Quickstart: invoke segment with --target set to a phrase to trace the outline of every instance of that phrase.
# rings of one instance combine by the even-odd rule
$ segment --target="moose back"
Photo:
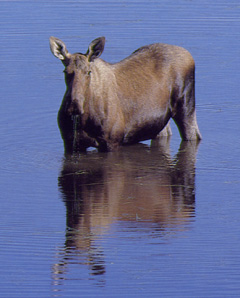
[[[62,61],[65,67],[65,72],[66,91],[58,115],[58,123],[64,142],[65,152],[84,151],[89,147],[96,147],[100,151],[114,151],[118,146],[131,144],[150,139],[154,139],[158,136],[171,136],[171,129],[169,123],[170,117],[175,121],[183,140],[196,140],[202,138],[197,124],[195,106],[195,63],[190,53],[182,47],[158,43],[142,47],[120,62],[113,64],[108,63],[99,58],[105,47],[105,37],[97,38],[90,43],[86,54],[77,53],[70,54],[65,45],[60,39],[50,36],[50,47],[53,54]]]

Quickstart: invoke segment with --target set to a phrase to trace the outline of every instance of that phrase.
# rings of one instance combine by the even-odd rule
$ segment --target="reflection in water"
[[[53,269],[53,278],[56,284],[60,284],[67,276],[68,267],[72,264],[83,264],[88,266],[90,274],[104,276],[106,266],[104,256],[104,250],[101,246],[101,237],[111,232],[110,230],[114,223],[118,222],[120,226],[138,227],[135,232],[141,235],[141,231],[147,232],[148,237],[161,237],[178,233],[186,229],[188,224],[194,216],[195,206],[195,162],[198,144],[194,142],[182,142],[175,158],[171,158],[169,151],[169,140],[164,138],[158,144],[154,142],[150,148],[140,143],[134,146],[120,148],[119,152],[103,153],[90,153],[85,155],[73,156],[65,159],[59,179],[59,186],[66,209],[66,240],[64,248],[59,251],[58,260]]]

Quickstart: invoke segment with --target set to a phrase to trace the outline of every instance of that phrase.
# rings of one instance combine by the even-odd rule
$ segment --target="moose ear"
[[[86,55],[88,58],[89,62],[91,62],[97,58],[100,57],[104,49],[105,43],[105,37],[101,37],[92,41],[90,44],[87,52]]]
[[[50,48],[54,56],[61,60],[64,60],[70,56],[70,55],[67,50],[65,45],[64,42],[59,39],[54,37],[50,37],[49,42],[50,40]]]

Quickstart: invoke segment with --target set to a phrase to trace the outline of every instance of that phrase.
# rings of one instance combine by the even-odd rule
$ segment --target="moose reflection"
[[[62,198],[66,206],[66,225],[67,225],[65,246],[58,261],[54,266],[54,281],[64,278],[64,274],[71,262],[88,265],[92,275],[103,275],[105,271],[104,251],[99,244],[98,240],[108,233],[112,233],[111,228],[117,221],[119,229],[124,222],[124,227],[133,225],[139,227],[137,233],[141,233],[141,227],[144,227],[144,233],[149,230],[149,236],[161,239],[181,232],[188,228],[190,222],[194,216],[195,206],[195,164],[198,141],[182,142],[175,158],[171,158],[169,151],[169,138],[162,138],[161,143],[150,147],[140,144],[128,147],[122,147],[118,152],[104,153],[93,153],[64,159],[62,170],[59,179],[59,188],[62,194]]]

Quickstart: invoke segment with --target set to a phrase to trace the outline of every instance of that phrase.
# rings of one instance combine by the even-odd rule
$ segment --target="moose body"
[[[96,147],[100,151],[112,151],[120,145],[131,144],[150,139],[154,139],[159,135],[167,136],[171,134],[169,119],[173,118],[178,127],[182,140],[195,140],[201,138],[196,119],[195,102],[195,63],[190,53],[182,47],[158,43],[142,47],[120,62],[113,64],[108,63],[99,58],[104,49],[105,37],[98,38],[91,42],[86,54],[76,53],[71,55],[62,41],[50,36],[50,45],[52,53],[64,63],[65,80],[67,89],[58,114],[58,121],[66,152],[85,151],[89,147]]]

